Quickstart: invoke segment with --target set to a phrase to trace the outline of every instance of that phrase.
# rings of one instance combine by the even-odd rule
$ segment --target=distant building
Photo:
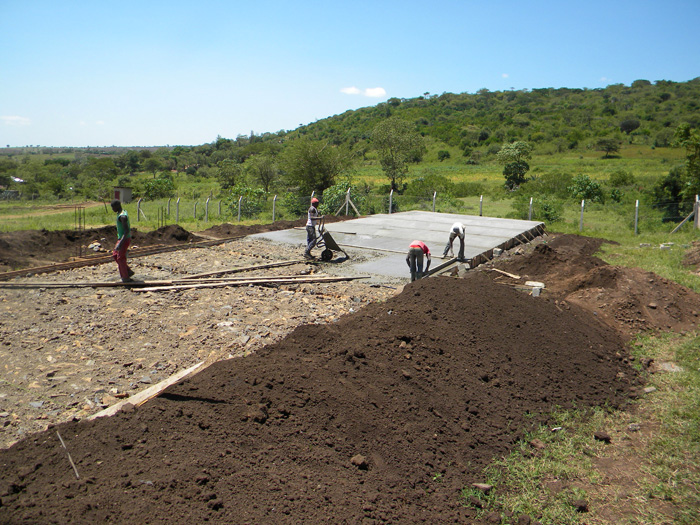
[[[120,200],[124,204],[130,203],[132,200],[132,188],[124,187],[114,187],[114,199]]]

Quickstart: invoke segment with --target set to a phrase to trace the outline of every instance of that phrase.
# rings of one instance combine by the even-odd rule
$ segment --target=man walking
[[[315,197],[311,199],[311,205],[308,210],[308,217],[306,225],[307,237],[307,246],[303,256],[306,258],[312,258],[311,249],[317,244],[317,239],[316,228],[321,218],[318,211],[319,200]]]
[[[429,248],[421,241],[415,240],[410,244],[408,253],[406,259],[406,261],[410,269],[411,278],[411,282],[421,278],[424,275],[423,270],[423,261],[425,255],[427,261],[425,269],[425,273],[427,273],[431,263],[431,258]]]
[[[457,236],[460,240],[460,248],[458,258],[460,261],[464,259],[465,237],[465,226],[461,223],[457,222],[452,225],[450,232],[449,240],[444,250],[443,257],[447,256],[448,252],[454,257],[453,248],[453,242]]]
[[[123,209],[120,201],[116,199],[111,202],[111,206],[114,212],[117,213],[116,225],[117,229],[117,242],[112,253],[113,257],[117,263],[122,282],[132,282],[131,276],[135,274],[129,267],[127,263],[127,250],[131,242],[131,232],[129,218],[127,212]]]

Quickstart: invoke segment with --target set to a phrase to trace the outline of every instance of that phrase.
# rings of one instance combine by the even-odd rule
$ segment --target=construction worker
[[[117,242],[112,253],[113,257],[117,263],[122,282],[132,282],[131,278],[134,274],[127,264],[127,250],[131,242],[131,232],[129,218],[127,212],[123,209],[120,201],[116,199],[111,202],[111,206],[114,212],[117,213],[116,225],[117,229]]]
[[[410,244],[408,253],[406,259],[406,261],[410,269],[411,278],[411,282],[421,278],[424,275],[423,270],[423,264],[424,254],[427,259],[425,270],[425,273],[427,273],[431,263],[431,259],[430,252],[426,244],[421,241],[415,240]]]
[[[318,208],[319,200],[315,197],[311,199],[311,204],[308,210],[308,217],[306,225],[307,237],[307,246],[303,256],[307,258],[312,258],[311,250],[317,243],[317,239],[316,229],[322,217],[319,215]]]
[[[459,261],[464,259],[465,237],[465,228],[463,224],[459,222],[455,222],[452,226],[450,231],[449,240],[444,250],[443,257],[447,256],[448,252],[449,252],[451,256],[454,256],[453,249],[453,242],[457,236],[459,237],[460,243],[460,248],[458,257]]]

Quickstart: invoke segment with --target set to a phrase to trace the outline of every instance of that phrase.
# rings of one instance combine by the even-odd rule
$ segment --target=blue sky
[[[350,2],[291,0],[220,1],[100,0],[84,1],[0,0],[0,146],[131,146],[198,145],[223,137],[287,130],[352,109],[374,105],[391,97],[412,98],[427,92],[434,94],[552,87],[597,88],[616,83],[631,84],[635,79],[686,81],[700,76],[700,1],[696,0],[556,2],[552,0],[476,1],[357,0]]]

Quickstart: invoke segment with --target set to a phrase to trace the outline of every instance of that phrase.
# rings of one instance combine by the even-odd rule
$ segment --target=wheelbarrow
[[[332,260],[334,251],[339,251],[343,253],[347,259],[349,258],[346,252],[339,246],[325,227],[325,221],[322,216],[318,225],[318,234],[316,243],[316,247],[323,249],[320,257],[322,262],[328,262]]]

